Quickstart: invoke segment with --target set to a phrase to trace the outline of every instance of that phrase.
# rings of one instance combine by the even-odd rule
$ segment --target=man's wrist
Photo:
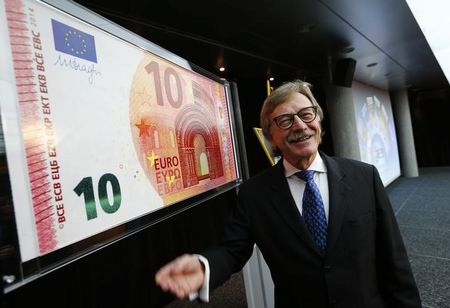
[[[209,302],[209,287],[210,273],[209,262],[204,256],[196,254],[193,256],[196,256],[201,264],[204,275],[204,278],[203,283],[200,289],[196,292],[189,294],[189,299],[191,300],[199,298],[202,302]]]

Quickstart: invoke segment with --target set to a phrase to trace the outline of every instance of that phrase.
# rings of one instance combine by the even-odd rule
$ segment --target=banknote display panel
[[[2,0],[0,35],[2,45],[0,70],[1,110],[21,258],[23,262],[54,252],[62,248],[140,217],[231,183],[236,183],[239,177],[233,136],[232,121],[227,83],[213,80],[146,50],[137,47],[44,3],[24,0]]]

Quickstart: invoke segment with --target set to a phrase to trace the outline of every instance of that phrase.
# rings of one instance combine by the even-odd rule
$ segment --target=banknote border
[[[197,73],[223,85],[226,91],[227,100],[234,153],[234,159],[236,170],[236,179],[205,192],[167,207],[162,208],[80,241],[76,243],[56,250],[25,262],[21,262],[19,241],[17,235],[13,235],[9,240],[12,247],[11,252],[2,262],[7,265],[8,273],[12,280],[4,284],[4,292],[8,293],[75,261],[156,224],[162,221],[218,196],[236,189],[248,175],[245,146],[243,136],[241,119],[237,93],[237,85],[229,82],[161,47],[135,34],[74,2],[51,0],[41,0],[40,3],[63,12],[96,28],[139,48],[150,52],[174,64]],[[11,226],[15,229],[15,218],[10,212],[7,218]]]

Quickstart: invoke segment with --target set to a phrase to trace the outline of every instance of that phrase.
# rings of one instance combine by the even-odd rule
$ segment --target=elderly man
[[[208,301],[208,288],[213,289],[228,279],[232,273],[241,270],[251,254],[254,243],[258,245],[270,269],[275,288],[275,304],[276,308],[291,307],[329,307],[382,308],[422,307],[420,298],[397,223],[386,192],[375,167],[361,162],[328,156],[317,149],[321,142],[323,111],[312,94],[309,84],[298,80],[283,84],[265,100],[260,117],[263,133],[282,157],[278,164],[268,169],[241,185],[238,195],[238,204],[227,225],[222,243],[203,252],[199,255],[183,255],[160,269],[156,275],[156,282],[166,291],[170,291],[180,298],[191,296],[199,290],[201,299]]]

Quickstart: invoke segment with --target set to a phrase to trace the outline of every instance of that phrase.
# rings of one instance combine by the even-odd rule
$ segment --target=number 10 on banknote
[[[8,28],[0,30],[0,38],[3,45],[10,47],[0,51],[7,64],[1,67],[2,117],[4,121],[6,149],[10,173],[22,262],[54,251],[130,221],[169,205],[185,200],[237,180],[238,176],[228,89],[226,83],[213,80],[175,63],[123,41],[54,8],[35,1],[2,0],[5,9],[1,15]]]

